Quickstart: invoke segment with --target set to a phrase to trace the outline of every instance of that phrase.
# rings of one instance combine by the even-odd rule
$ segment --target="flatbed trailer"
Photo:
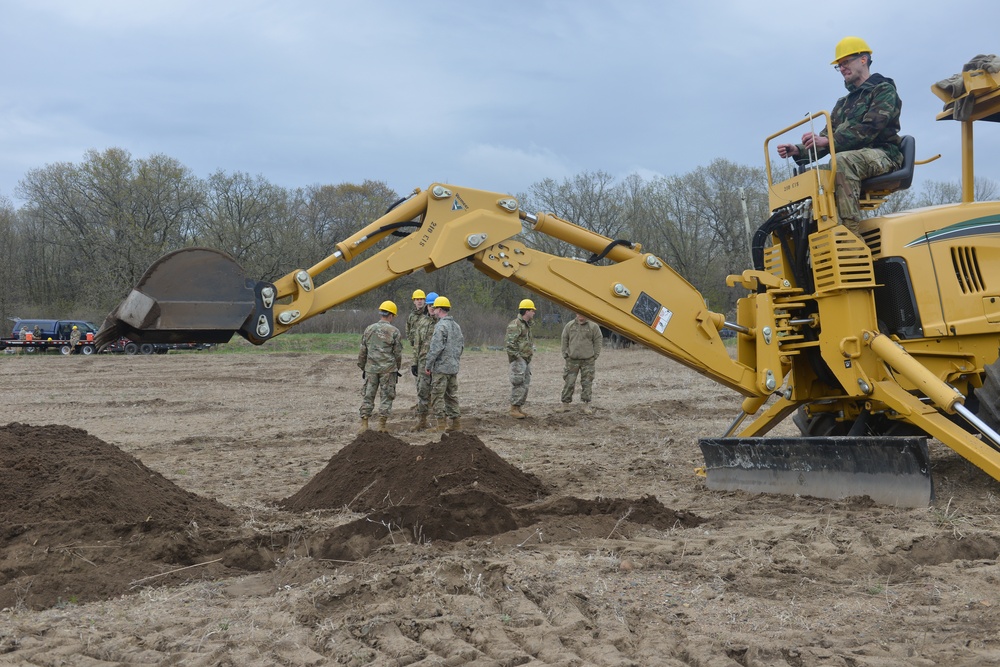
[[[62,355],[76,354],[91,355],[97,351],[96,346],[93,340],[82,339],[74,346],[70,340],[57,340],[53,339],[37,340],[0,339],[0,350],[8,350],[21,351],[25,353],[47,352],[51,350],[58,350]]]

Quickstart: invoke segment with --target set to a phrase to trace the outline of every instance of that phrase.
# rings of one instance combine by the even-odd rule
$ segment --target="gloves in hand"
[[[412,375],[415,377],[418,375],[417,368],[418,368],[416,364],[415,364],[410,367]]]

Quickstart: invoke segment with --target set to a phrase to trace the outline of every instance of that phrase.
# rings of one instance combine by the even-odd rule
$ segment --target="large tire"
[[[148,343],[144,343],[140,345],[139,350],[140,354],[145,355],[149,355],[153,354],[155,348],[152,344]]]
[[[72,347],[68,344],[60,346],[59,351],[62,355],[67,356],[72,353]]]
[[[125,354],[130,355],[135,355],[139,353],[139,347],[137,343],[133,342],[129,342],[125,344],[124,349]]]
[[[810,417],[807,413],[804,406],[798,408],[793,417],[793,422],[799,429],[802,435],[808,437],[831,436],[845,436],[849,430],[850,425],[843,422],[837,422],[832,413],[818,413]]]
[[[804,436],[810,437],[823,436],[848,436],[854,423],[842,421],[838,422],[832,413],[818,413],[809,418],[803,406],[798,409],[793,417],[793,422]],[[873,415],[868,418],[862,435],[871,436],[887,436],[894,437],[927,435],[924,431],[906,422],[888,419],[882,415]]]
[[[94,354],[96,350],[95,346],[86,344],[80,348],[80,353],[87,356]]]

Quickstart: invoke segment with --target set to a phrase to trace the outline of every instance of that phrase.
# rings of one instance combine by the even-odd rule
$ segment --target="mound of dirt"
[[[488,449],[476,436],[462,432],[445,435],[440,441],[421,446],[412,446],[386,433],[367,431],[331,458],[326,467],[295,494],[280,503],[289,511],[334,510],[349,509],[367,516],[336,528],[328,534],[318,553],[324,558],[337,561],[357,561],[383,545],[402,541],[419,542],[438,540],[453,542],[472,537],[508,535],[497,543],[521,542],[524,536],[517,531],[560,533],[566,517],[574,517],[572,537],[608,537],[617,532],[625,536],[639,523],[661,529],[697,526],[702,520],[691,514],[667,509],[654,498],[586,500],[569,497],[547,499],[548,491],[537,477],[519,470]]]
[[[203,498],[183,490],[133,457],[79,429],[53,425],[39,427],[13,423],[0,428],[0,524],[9,530],[50,522],[71,521],[78,524],[100,524],[170,528],[182,528],[193,522],[203,526],[231,524],[236,518],[233,511],[214,500]]]
[[[535,475],[525,473],[505,461],[473,435],[461,432],[445,435],[440,441],[421,446],[413,446],[386,433],[366,431],[332,457],[327,466],[295,494],[281,502],[282,508],[298,512],[322,509],[344,510],[365,513],[402,505],[419,505],[436,502],[444,494],[466,489],[493,496],[500,505],[526,504],[549,494]]]
[[[245,553],[245,549],[212,538],[213,533],[238,521],[234,511],[215,501],[187,492],[121,450],[80,430],[64,426],[31,426],[12,422],[0,429],[0,607],[37,607],[107,598],[129,591],[136,582],[175,583],[197,577],[231,576],[234,570],[260,570],[266,563]],[[218,562],[173,576],[163,574],[214,559]]]

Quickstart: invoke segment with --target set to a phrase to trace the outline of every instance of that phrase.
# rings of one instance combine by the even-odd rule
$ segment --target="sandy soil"
[[[361,381],[352,355],[170,353],[164,357],[0,357],[4,401],[0,434],[0,665],[535,665],[846,666],[1000,664],[998,484],[941,446],[932,446],[937,503],[928,509],[878,507],[864,499],[841,501],[708,491],[693,469],[702,464],[697,439],[722,433],[738,410],[740,397],[651,352],[607,349],[599,363],[594,416],[559,411],[561,360],[556,353],[538,355],[526,421],[507,417],[505,358],[498,352],[466,352],[460,377],[464,432],[452,435],[408,432],[414,385],[404,377],[388,434],[355,435]]]

